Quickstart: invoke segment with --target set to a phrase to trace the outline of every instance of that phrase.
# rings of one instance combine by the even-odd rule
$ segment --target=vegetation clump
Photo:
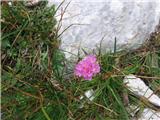
[[[109,120],[113,119],[122,120],[128,120],[132,117],[128,109],[129,105],[135,105],[140,108],[140,112],[146,107],[150,107],[155,110],[159,109],[147,101],[139,98],[129,91],[123,82],[123,80],[126,75],[133,74],[143,79],[147,85],[159,95],[160,77],[160,47],[158,42],[160,38],[160,34],[158,33],[152,38],[152,42],[148,45],[131,52],[122,51],[113,53],[107,53],[103,55],[99,52],[96,56],[98,62],[100,66],[100,73],[92,78],[92,80],[88,81],[73,76],[73,70],[66,70],[66,67],[70,64],[68,60],[65,59],[63,52],[59,49],[60,41],[57,28],[56,27],[57,22],[54,16],[56,12],[55,6],[47,7],[45,2],[41,2],[38,6],[31,8],[25,7],[24,2],[11,2],[11,5],[5,2],[0,3],[2,7],[1,26],[2,37],[1,39],[2,43],[1,52],[2,82],[1,88],[2,96],[2,109],[1,114],[3,120],[79,120]],[[94,90],[94,98],[92,102],[86,97],[82,97],[87,90]],[[151,45],[152,43],[152,47],[148,47]]]

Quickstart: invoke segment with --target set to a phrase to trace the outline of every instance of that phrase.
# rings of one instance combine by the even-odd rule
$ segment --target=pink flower
[[[76,76],[81,77],[82,77],[86,80],[91,80],[93,76],[94,76],[98,73],[100,72],[100,67],[98,63],[95,55],[89,55],[87,56],[78,63],[75,68],[74,73]]]

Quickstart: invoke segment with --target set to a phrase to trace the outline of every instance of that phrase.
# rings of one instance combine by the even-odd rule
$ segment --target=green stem
[[[47,120],[51,120],[49,116],[46,112],[44,108],[45,107],[41,107],[41,109],[43,113]]]

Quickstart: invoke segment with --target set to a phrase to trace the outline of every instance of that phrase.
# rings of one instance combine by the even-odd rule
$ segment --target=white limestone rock
[[[156,111],[149,108],[144,108],[144,110],[140,112],[141,114],[140,113],[137,117],[136,113],[138,112],[139,114],[140,109],[140,107],[133,105],[129,105],[128,109],[127,109],[131,116],[132,116],[131,120],[160,120],[160,111]]]
[[[58,32],[60,33],[71,24],[74,24],[61,36],[62,42],[61,48],[66,51],[73,53],[66,53],[67,58],[74,54],[78,54],[78,48],[84,48],[87,52],[97,48],[95,46],[99,46],[102,39],[102,51],[104,53],[107,51],[113,50],[114,47],[115,37],[117,38],[117,49],[133,49],[139,47],[148,37],[150,33],[154,31],[156,25],[158,24],[160,16],[160,0],[69,0],[65,0],[64,4],[60,7],[56,15],[58,20],[60,19],[60,15],[62,11],[64,11],[66,5],[71,1],[71,2],[67,8],[63,17],[61,30]],[[58,5],[64,0],[49,0],[49,5],[54,4]]]
[[[94,94],[95,93],[93,89],[91,89],[87,91],[84,93],[85,96],[86,97],[91,101],[93,101],[95,97]],[[84,102],[80,101],[82,102],[79,108],[83,108],[86,101]],[[85,97],[84,96],[80,96],[80,100],[81,100]]]
[[[89,90],[84,93],[87,98],[91,101],[94,101],[92,100],[96,97],[92,96],[94,95],[94,92],[92,88],[91,90]],[[81,96],[80,99],[83,99],[84,97],[85,96]]]
[[[37,5],[42,1],[38,0],[31,0],[27,1],[24,2],[26,2],[25,5],[25,6],[30,7],[32,7]]]
[[[133,75],[129,75],[124,78],[124,82],[131,92],[132,92],[136,95],[142,97],[142,96],[149,100],[150,102],[151,103],[159,107],[160,107],[160,98],[155,94],[153,92],[141,79],[136,77]]]
[[[160,120],[160,112],[152,110],[153,109],[145,108],[142,113],[140,117],[139,116],[138,120]]]

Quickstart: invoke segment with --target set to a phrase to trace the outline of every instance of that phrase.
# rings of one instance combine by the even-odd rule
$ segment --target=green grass
[[[1,37],[2,45],[1,51],[2,53],[1,58],[2,68],[2,82],[1,86],[2,100],[1,99],[2,117],[3,120],[129,120],[131,116],[127,109],[127,100],[123,98],[129,97],[129,104],[137,105],[142,109],[147,106],[157,110],[159,109],[152,105],[148,101],[139,98],[129,91],[122,81],[125,75],[134,74],[144,79],[145,83],[159,95],[160,95],[160,41],[160,34],[158,33],[152,37],[150,42],[138,49],[133,51],[127,52],[126,51],[116,52],[116,46],[114,52],[116,53],[96,54],[101,67],[101,73],[94,77],[92,81],[86,81],[80,78],[73,77],[73,69],[67,66],[72,66],[71,62],[65,59],[63,52],[59,49],[60,41],[58,36],[58,32],[55,26],[57,23],[54,17],[55,10],[54,5],[50,8],[45,7],[45,3],[42,3],[39,7],[33,8],[26,8],[23,4],[23,2],[16,2],[12,7],[2,3],[2,19],[1,23],[2,39]],[[89,101],[85,96],[81,101],[80,96],[84,95],[84,92],[91,89],[95,91],[95,97],[93,101]],[[83,108],[79,107],[83,104]]]

